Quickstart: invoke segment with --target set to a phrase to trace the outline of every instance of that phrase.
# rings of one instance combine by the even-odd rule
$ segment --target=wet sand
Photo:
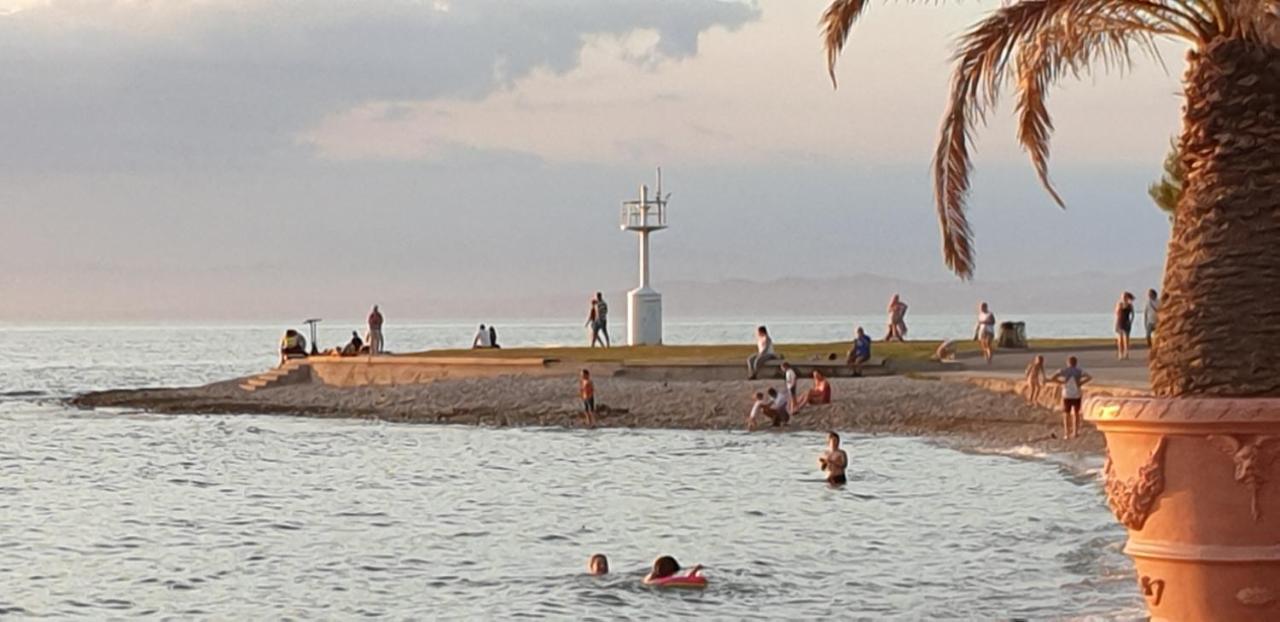
[[[574,377],[503,376],[483,378],[442,379],[427,384],[338,388],[311,381],[249,393],[238,388],[239,380],[191,388],[126,390],[89,393],[70,400],[73,405],[88,408],[122,408],[164,413],[270,414],[373,419],[399,422],[461,424],[492,426],[581,426],[581,419]],[[961,448],[1000,451],[1024,447],[1043,452],[1101,453],[1103,438],[1087,425],[1082,438],[1066,442],[1051,437],[1060,431],[1060,414],[1032,405],[1013,395],[989,391],[961,383],[896,377],[831,379],[835,403],[802,409],[783,430],[814,430],[931,437]],[[596,379],[600,427],[744,430],[753,392],[781,386],[778,381],[655,381],[602,377]],[[776,430],[762,428],[756,433],[771,433]]]

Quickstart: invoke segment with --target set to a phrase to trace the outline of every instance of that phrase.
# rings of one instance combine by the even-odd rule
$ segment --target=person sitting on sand
[[[354,356],[360,353],[364,343],[356,331],[352,331],[352,336],[350,341],[341,349],[340,354],[342,356]]]
[[[282,338],[279,351],[280,356],[279,365],[284,365],[288,359],[297,358],[304,358],[307,356],[306,343],[306,339],[294,329],[288,329]]]
[[[1067,367],[1060,370],[1052,377],[1051,381],[1063,384],[1063,412],[1064,440],[1072,439],[1079,435],[1081,417],[1082,387],[1092,380],[1091,376],[1078,367],[1078,359],[1074,356],[1069,356],[1067,360]]]
[[[949,339],[942,342],[935,351],[933,359],[940,362],[949,362],[955,360],[956,352],[955,341]]]
[[[580,397],[582,401],[584,419],[586,427],[594,428],[596,424],[596,407],[594,397],[594,384],[587,369],[582,369],[580,376]]]
[[[826,480],[829,485],[838,486],[846,484],[846,471],[848,459],[847,454],[840,446],[840,437],[836,432],[832,431],[827,434],[827,449],[818,459],[819,468],[826,474]]]
[[[489,332],[484,324],[480,324],[477,331],[473,337],[472,349],[486,349],[492,346],[491,337]]]
[[[677,576],[681,569],[679,564],[672,556],[662,556],[654,560],[651,571],[646,576],[642,582],[646,585],[655,585],[658,580],[671,578]],[[699,564],[688,570],[683,576],[688,577],[695,577],[699,576],[703,567]]]
[[[607,557],[603,554],[596,553],[589,558],[587,566],[588,568],[588,574],[595,576],[602,576],[609,573],[609,569]]]
[[[871,354],[871,341],[870,337],[866,335],[863,328],[860,325],[855,332],[855,338],[849,351],[846,358],[846,362],[853,370],[853,376],[862,376],[863,366],[869,361]]]
[[[753,396],[753,403],[747,419],[747,431],[750,432],[755,430],[757,426],[757,421],[766,417],[765,410],[771,403],[762,392],[755,392]]]
[[[813,385],[811,389],[804,395],[800,397],[798,407],[803,407],[809,405],[823,405],[831,403],[831,387],[829,382],[823,374],[817,370],[812,371]]]
[[[774,351],[773,342],[765,326],[759,326],[757,329],[757,353],[749,357],[747,362],[749,373],[749,379],[753,380],[757,377],[760,367],[768,361],[780,358]]]
[[[773,427],[781,427],[789,422],[792,412],[792,401],[787,394],[778,392],[775,388],[768,388],[767,393],[770,403],[763,408],[764,415],[770,418]]]
[[[1026,397],[1032,404],[1036,403],[1037,398],[1041,389],[1047,380],[1046,374],[1044,366],[1045,361],[1043,355],[1037,355],[1031,361],[1025,371],[1026,391]]]
[[[490,347],[496,349],[500,349],[501,347],[498,342],[497,334],[496,329],[492,324],[488,328]]]

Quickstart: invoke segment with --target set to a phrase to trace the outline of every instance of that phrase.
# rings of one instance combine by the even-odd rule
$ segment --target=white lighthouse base
[[[651,288],[643,287],[628,292],[628,344],[632,346],[643,345],[662,345],[662,320],[661,295]]]

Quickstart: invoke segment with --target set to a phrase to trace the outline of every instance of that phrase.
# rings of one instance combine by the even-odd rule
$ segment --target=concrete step
[[[252,377],[239,385],[242,390],[250,393],[282,384],[292,379],[302,371],[304,372],[303,361],[297,360],[287,361],[284,366],[272,369]]]

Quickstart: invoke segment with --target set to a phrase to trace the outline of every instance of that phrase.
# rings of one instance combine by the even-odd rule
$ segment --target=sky
[[[474,313],[518,317],[522,299],[566,298],[565,316],[577,316],[583,291],[623,292],[636,280],[636,240],[617,226],[619,207],[662,166],[672,228],[654,236],[653,282],[835,278],[866,273],[922,282],[952,281],[941,260],[929,172],[955,37],[996,2],[874,4],[855,30],[839,67],[839,90],[827,80],[817,22],[825,3],[807,0],[308,0],[0,0],[0,321],[246,320],[301,316],[360,317],[377,301],[393,316],[427,319]],[[1145,196],[1178,125],[1183,52],[1170,45],[1161,63],[1139,62],[1131,71],[1067,81],[1049,97],[1056,128],[1050,167],[1069,208],[1060,211],[1042,191],[1016,142],[1008,105],[998,110],[977,140],[971,211],[978,252],[975,297],[988,284],[1087,272],[1126,274],[1161,266],[1169,224]]]

